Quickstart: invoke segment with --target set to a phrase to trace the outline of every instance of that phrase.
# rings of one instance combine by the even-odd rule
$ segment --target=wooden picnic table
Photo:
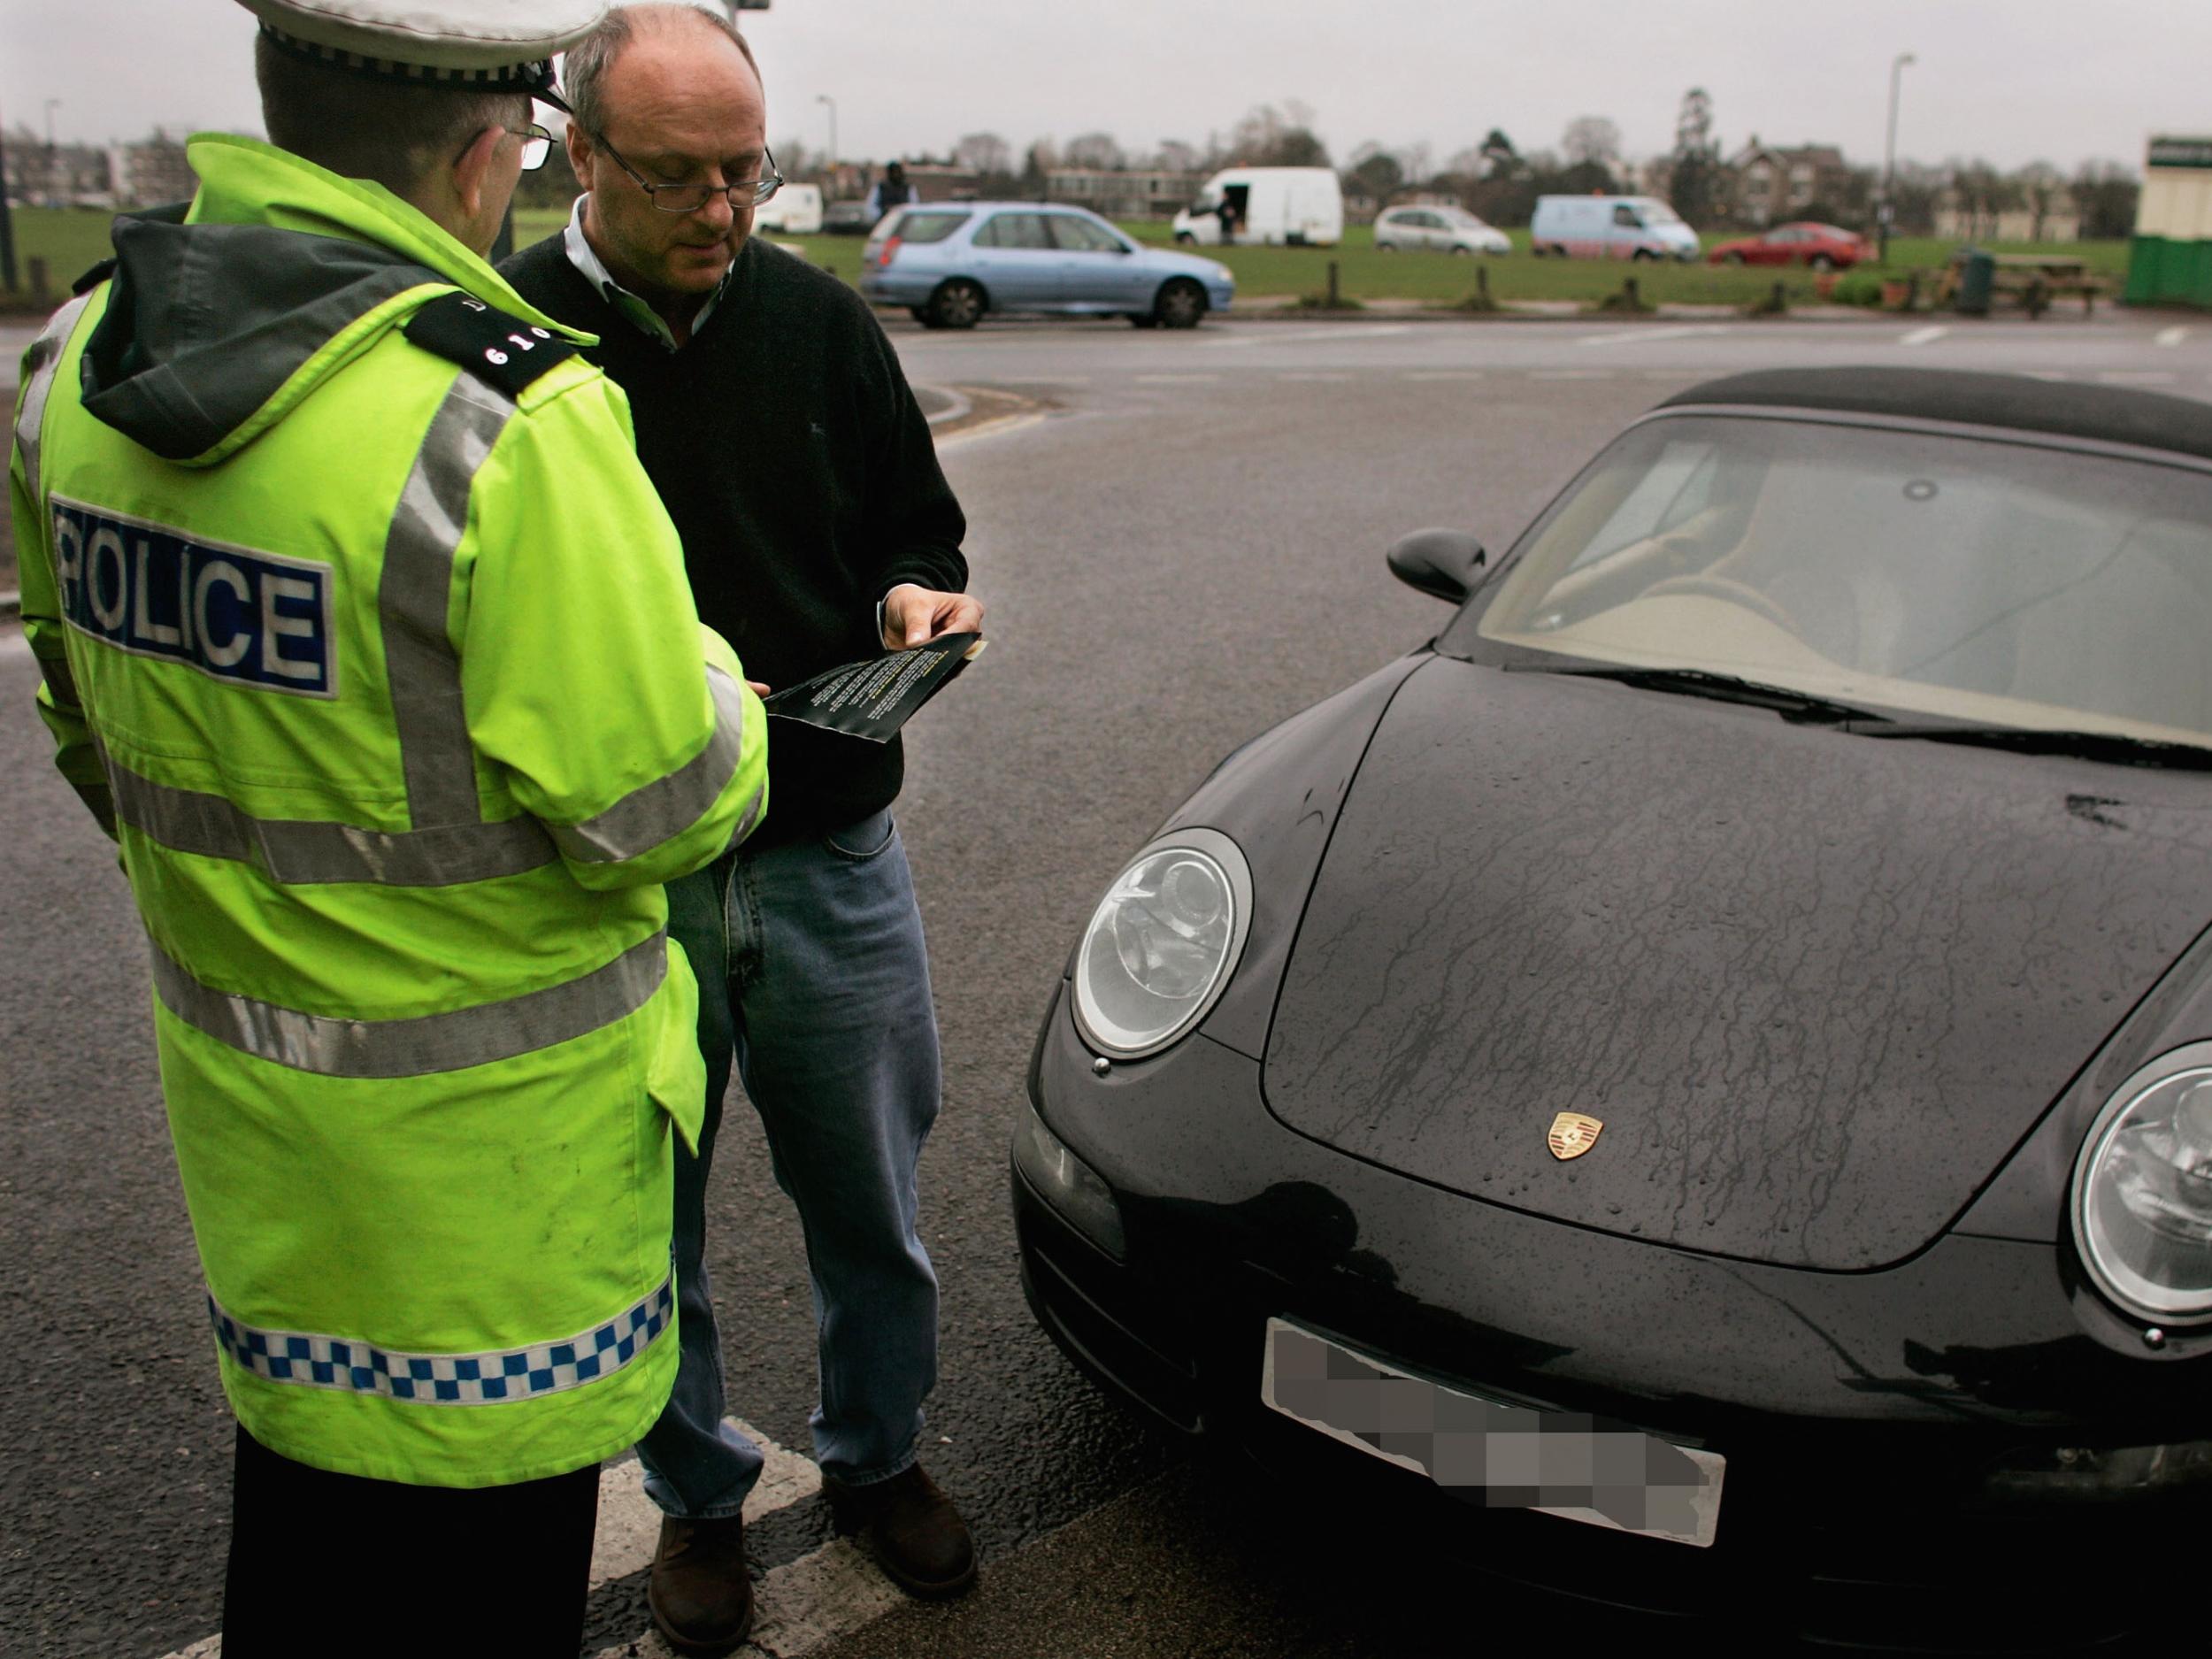
[[[2083,301],[2085,316],[2093,314],[2096,297],[2108,291],[2102,279],[2092,274],[2087,259],[2074,256],[2032,254],[1997,254],[1988,256],[1993,263],[1993,295],[2016,297],[2032,319],[2039,318],[2055,296],[2077,293]],[[1961,284],[1969,249],[1955,250],[1937,288],[1936,303],[1940,305],[1953,301]]]

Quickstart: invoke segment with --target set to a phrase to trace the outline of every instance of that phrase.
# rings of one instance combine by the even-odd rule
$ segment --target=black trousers
[[[527,1659],[574,1659],[580,1651],[597,1509],[597,1468],[518,1485],[469,1490],[410,1486],[321,1471],[280,1456],[239,1429],[234,1454],[233,1523],[223,1623],[224,1658],[465,1653]]]

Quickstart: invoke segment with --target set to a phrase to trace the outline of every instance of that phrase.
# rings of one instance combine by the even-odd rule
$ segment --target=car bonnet
[[[1408,680],[1378,730],[1329,847],[1283,981],[1264,1059],[1266,1098],[1286,1125],[1341,1151],[1492,1202],[1697,1251],[1813,1268],[1861,1270],[1896,1262],[1926,1245],[1970,1202],[2109,1032],[2212,917],[2212,780],[2204,776],[1855,736],[1747,708],[1442,659]],[[1586,1152],[1562,1160],[1547,1142],[1561,1112],[1602,1124]]]

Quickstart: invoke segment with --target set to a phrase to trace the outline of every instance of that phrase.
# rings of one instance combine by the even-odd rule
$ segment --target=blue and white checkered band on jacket
[[[610,1376],[639,1358],[674,1321],[673,1273],[658,1288],[617,1317],[567,1340],[513,1349],[472,1354],[414,1354],[388,1349],[358,1340],[251,1327],[231,1317],[211,1294],[207,1302],[219,1348],[236,1364],[254,1376],[272,1382],[349,1392],[420,1403],[467,1405],[530,1399],[572,1389]]]
[[[442,68],[388,60],[306,41],[283,32],[265,21],[260,26],[263,35],[287,51],[343,71],[385,79],[467,90],[530,92],[542,96],[553,84],[553,64],[550,58],[487,68]]]

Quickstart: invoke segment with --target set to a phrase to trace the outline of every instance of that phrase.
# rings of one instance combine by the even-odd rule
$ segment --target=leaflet
[[[887,741],[917,710],[983,651],[987,641],[976,634],[949,634],[921,646],[836,667],[795,686],[772,693],[763,703],[769,715],[878,742]]]

